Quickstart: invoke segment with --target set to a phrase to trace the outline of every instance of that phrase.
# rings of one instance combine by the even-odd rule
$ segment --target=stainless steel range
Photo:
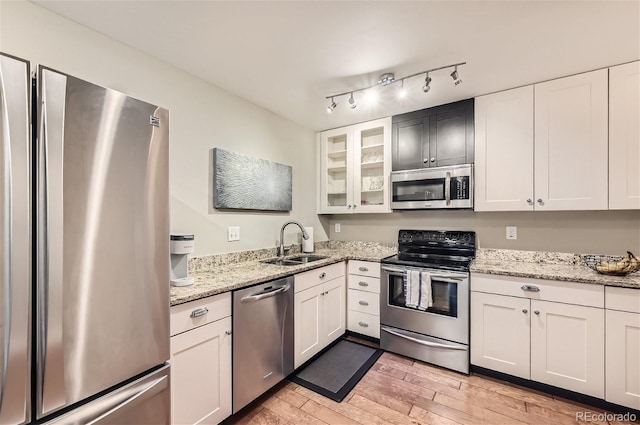
[[[469,370],[469,264],[475,256],[475,232],[456,231],[400,230],[398,240],[399,254],[382,260],[380,311],[381,329],[381,348],[393,352],[468,374]]]

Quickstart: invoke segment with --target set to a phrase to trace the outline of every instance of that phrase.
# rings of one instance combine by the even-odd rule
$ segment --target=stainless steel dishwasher
[[[294,333],[293,324],[293,276],[238,290],[233,292],[233,414],[238,411],[292,372],[294,368],[293,353],[293,337]]]

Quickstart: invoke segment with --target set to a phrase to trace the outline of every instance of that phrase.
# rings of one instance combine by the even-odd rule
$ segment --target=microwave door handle
[[[446,206],[451,205],[451,192],[450,188],[451,178],[451,174],[450,172],[446,172],[445,183],[445,192]]]

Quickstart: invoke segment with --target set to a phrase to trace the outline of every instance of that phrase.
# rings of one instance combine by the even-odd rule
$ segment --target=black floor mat
[[[289,379],[300,385],[340,403],[344,398],[355,386],[382,354],[384,350],[371,347],[347,340],[341,340]]]

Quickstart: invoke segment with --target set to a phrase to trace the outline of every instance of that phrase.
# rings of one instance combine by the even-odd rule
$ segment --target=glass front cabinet
[[[365,213],[377,213],[390,212],[389,187],[391,164],[391,117],[321,132],[318,136],[319,197],[318,214]]]

